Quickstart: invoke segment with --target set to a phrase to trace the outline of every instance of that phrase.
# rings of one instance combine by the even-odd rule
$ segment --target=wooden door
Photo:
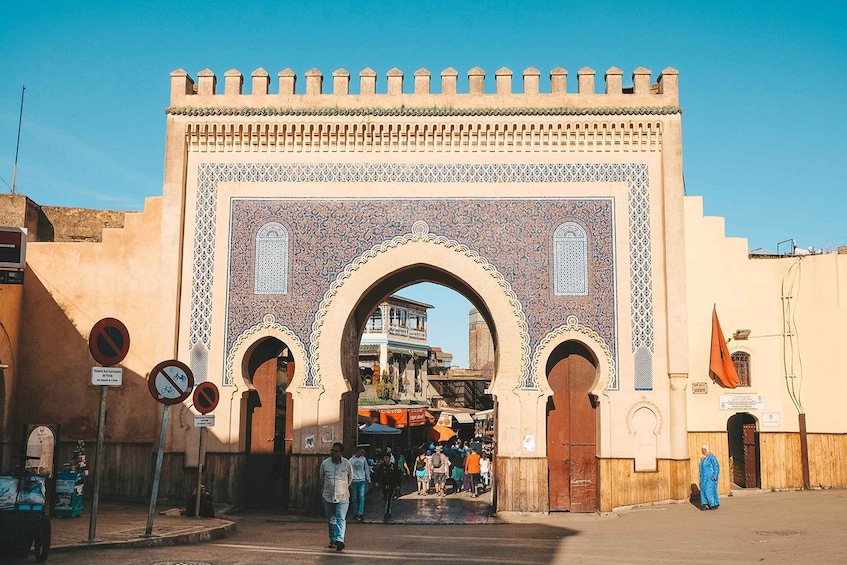
[[[248,402],[250,435],[246,468],[246,501],[248,506],[264,506],[271,501],[275,432],[277,377],[277,357],[272,357],[257,368],[253,376],[254,389]]]
[[[756,425],[752,423],[743,424],[743,443],[744,473],[744,488],[757,488],[759,484],[758,477],[758,451],[756,443]]]
[[[547,423],[547,435],[550,511],[591,512],[596,511],[597,507],[596,417],[588,395],[595,378],[596,370],[585,347],[570,341],[556,350],[557,358],[548,373],[548,381],[554,393],[548,406]]]

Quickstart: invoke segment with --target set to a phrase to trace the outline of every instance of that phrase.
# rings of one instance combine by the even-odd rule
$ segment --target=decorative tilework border
[[[189,337],[189,350],[199,343],[209,347],[211,329],[214,245],[216,221],[217,187],[220,182],[367,182],[418,183],[441,182],[455,183],[598,182],[625,182],[628,188],[629,229],[633,351],[642,345],[653,351],[652,263],[649,185],[649,168],[645,163],[511,164],[433,164],[335,163],[264,164],[250,163],[203,163],[198,166],[197,198],[195,210],[194,254]],[[531,384],[524,378],[524,386]]]

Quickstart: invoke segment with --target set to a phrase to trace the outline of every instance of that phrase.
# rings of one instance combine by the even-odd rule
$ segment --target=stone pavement
[[[413,491],[394,501],[393,514],[387,525],[504,524],[540,524],[580,535],[568,535],[568,550],[578,553],[583,550],[589,554],[600,546],[608,553],[619,548],[621,563],[639,553],[649,556],[657,547],[672,557],[674,544],[683,544],[683,556],[691,545],[701,552],[696,559],[702,562],[724,562],[728,554],[748,555],[751,547],[771,551],[776,563],[801,562],[804,555],[816,557],[808,562],[831,562],[830,555],[844,556],[847,551],[847,539],[843,525],[847,516],[847,490],[774,492],[760,490],[734,491],[732,497],[723,497],[720,510],[701,512],[689,501],[618,509],[611,513],[574,514],[562,512],[549,514],[493,513],[490,492],[478,499],[461,492],[444,498],[416,495],[413,485],[406,484],[404,492]],[[321,514],[296,514],[270,508],[227,514],[228,507],[215,507],[220,518],[210,519],[157,514],[154,519],[153,535],[146,538],[147,504],[100,503],[96,542],[88,543],[89,514],[87,508],[81,518],[53,518],[52,552],[91,547],[137,547],[199,543],[234,534],[236,523],[245,519],[254,528],[275,528],[280,523],[312,522],[323,523],[325,519]],[[374,489],[367,494],[365,522],[383,524],[381,493]],[[703,536],[710,541],[707,549],[702,544]]]
[[[93,547],[142,547],[191,544],[222,538],[235,532],[235,521],[228,519],[229,506],[216,505],[216,518],[190,518],[179,515],[179,509],[165,505],[159,507],[154,517],[151,537],[146,535],[148,504],[135,503],[99,502],[95,541],[89,543],[90,507],[87,500],[82,516],[74,518],[52,518],[51,551],[63,551]],[[490,491],[477,498],[471,498],[468,492],[452,494],[446,497],[420,496],[414,491],[415,484],[404,481],[404,492],[413,491],[393,501],[392,517],[388,522],[399,524],[490,524],[499,522],[493,511]],[[267,522],[325,522],[322,514],[301,514],[269,509],[258,511],[267,515]],[[365,523],[383,523],[383,500],[380,490],[372,489],[366,495]]]

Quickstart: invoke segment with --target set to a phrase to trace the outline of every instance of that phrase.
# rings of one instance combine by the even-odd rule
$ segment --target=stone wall
[[[124,228],[126,212],[121,211],[52,206],[41,206],[24,195],[18,194],[1,194],[0,199],[0,225],[26,228],[28,232],[28,242],[102,242],[102,233],[104,228]]]

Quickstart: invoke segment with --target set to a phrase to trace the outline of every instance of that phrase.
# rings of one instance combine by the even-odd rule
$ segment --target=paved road
[[[283,563],[375,563],[426,562],[460,564],[486,563],[491,565],[581,563],[589,564],[698,563],[719,565],[753,563],[784,564],[805,563],[814,564],[847,563],[847,490],[773,493],[767,492],[724,498],[719,510],[701,511],[689,504],[670,504],[635,508],[604,516],[559,514],[539,518],[510,516],[511,523],[487,525],[439,525],[351,524],[348,529],[346,550],[341,554],[325,549],[327,538],[324,524],[283,521],[278,515],[251,513],[236,516],[238,532],[230,538],[199,545],[142,549],[86,550],[51,555],[48,563],[138,564],[206,562],[213,565]]]

